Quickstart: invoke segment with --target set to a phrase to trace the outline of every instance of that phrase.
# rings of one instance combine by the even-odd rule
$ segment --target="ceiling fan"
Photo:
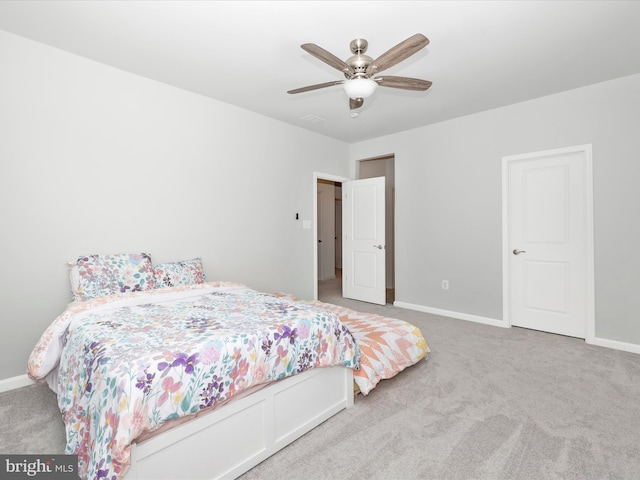
[[[365,99],[373,94],[378,85],[386,87],[419,91],[426,91],[433,83],[429,81],[407,77],[389,76],[373,77],[378,73],[393,66],[417,52],[428,44],[429,40],[423,34],[415,34],[384,53],[375,60],[365,54],[369,43],[363,39],[354,39],[350,44],[351,52],[355,55],[344,61],[317,45],[310,43],[301,45],[302,49],[344,74],[346,80],[333,81],[304,87],[288,91],[290,95],[342,84],[349,98],[349,105],[351,109],[356,109],[362,106]]]

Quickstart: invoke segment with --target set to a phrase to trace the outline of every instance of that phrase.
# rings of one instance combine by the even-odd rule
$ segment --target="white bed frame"
[[[124,480],[156,480],[236,478],[343,409],[353,405],[354,398],[353,373],[351,369],[342,367],[316,368],[274,383],[228,405],[132,446],[132,462]]]

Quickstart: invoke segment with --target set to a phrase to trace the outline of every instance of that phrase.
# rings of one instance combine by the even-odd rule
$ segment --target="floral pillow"
[[[202,263],[201,258],[194,258],[194,259],[170,263],[157,264],[154,269],[156,288],[184,285],[200,284],[205,282],[205,276]]]
[[[72,282],[72,289],[75,301],[83,301],[102,296],[137,291],[142,291],[155,288],[155,278],[150,255],[145,253],[129,254],[95,255],[83,256],[78,258],[71,274]]]

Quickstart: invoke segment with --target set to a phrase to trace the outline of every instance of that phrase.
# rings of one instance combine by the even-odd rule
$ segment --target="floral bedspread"
[[[106,297],[72,304],[47,329],[31,354],[28,365],[29,377],[40,381],[58,364],[58,402],[65,419],[68,453],[79,454],[79,468],[82,478],[122,478],[130,460],[130,443],[145,431],[152,431],[168,420],[196,413],[253,386],[290,376],[314,367],[341,365],[350,368],[359,368],[359,350],[351,334],[334,313],[314,305],[258,292],[240,284],[213,282],[195,286],[170,288]]]

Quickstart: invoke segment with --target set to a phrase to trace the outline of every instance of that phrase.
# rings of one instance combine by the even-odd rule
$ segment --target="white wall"
[[[351,146],[352,171],[357,160],[395,152],[396,195],[396,300],[416,306],[439,309],[496,320],[502,320],[501,214],[501,160],[503,156],[589,143],[593,144],[595,241],[596,337],[640,348],[640,223],[637,211],[640,206],[640,74],[627,77],[360,143]],[[450,291],[441,290],[441,279],[449,279]]]
[[[303,298],[314,298],[312,230],[302,230],[302,219],[312,220],[314,170],[344,176],[348,173],[348,145],[232,106],[127,73],[0,31],[0,248],[3,272],[0,276],[0,380],[24,374],[27,357],[44,329],[71,299],[65,262],[83,254],[149,251],[155,263],[202,256],[208,279],[238,280],[262,291],[287,291]]]

